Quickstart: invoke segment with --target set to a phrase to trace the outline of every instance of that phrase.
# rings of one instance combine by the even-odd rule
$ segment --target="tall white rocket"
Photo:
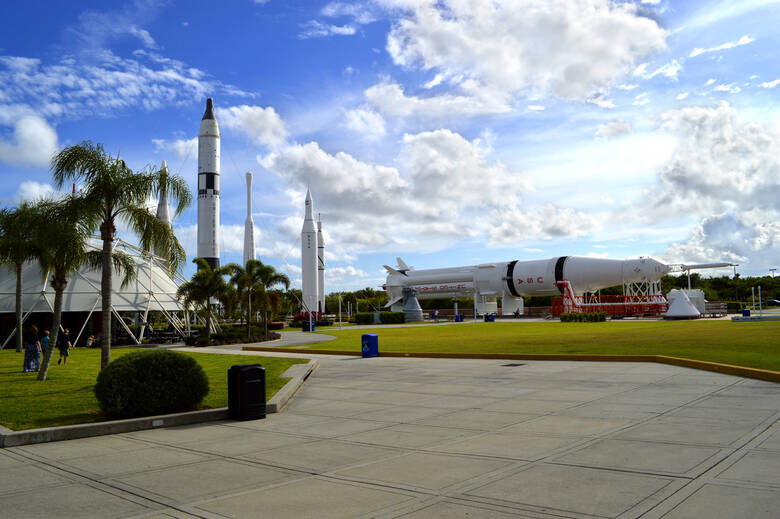
[[[198,139],[198,239],[197,256],[205,259],[213,269],[220,266],[219,249],[220,209],[220,135],[218,125],[214,115],[212,98],[208,98],[205,112],[201,121]]]
[[[254,223],[252,217],[252,173],[248,171],[246,174],[247,192],[247,214],[245,222],[244,237],[244,252],[243,257],[245,266],[249,260],[255,260],[255,254],[254,229]]]
[[[172,226],[172,222],[170,217],[168,203],[168,190],[167,185],[161,187],[159,197],[158,205],[156,214],[157,218],[161,220],[170,226]],[[168,167],[166,161],[162,160],[161,170],[167,175],[168,171]]]
[[[324,241],[322,231],[322,225],[321,216],[318,212],[317,231],[317,238],[318,246],[317,250],[318,268],[317,276],[318,294],[318,308],[319,312],[325,312],[325,286],[324,282],[325,266]]]
[[[307,189],[305,200],[305,216],[301,234],[302,250],[302,295],[304,308],[301,310],[314,312],[318,312],[318,285],[317,274],[318,270],[317,249],[317,233],[315,229],[313,214],[313,204],[311,194]]]

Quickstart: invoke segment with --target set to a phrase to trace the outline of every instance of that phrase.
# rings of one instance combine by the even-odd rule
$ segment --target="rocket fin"
[[[390,273],[401,274],[406,276],[406,272],[402,270],[400,270],[400,271],[391,267],[387,265],[383,265],[386,270]]]
[[[400,271],[403,273],[410,270],[414,270],[410,267],[399,257],[397,257],[397,263]]]
[[[402,300],[402,295],[391,300],[383,306],[386,308],[387,308],[391,307],[394,304]]]

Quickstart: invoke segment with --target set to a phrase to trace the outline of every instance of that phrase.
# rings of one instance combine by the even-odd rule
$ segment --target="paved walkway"
[[[257,421],[212,423],[0,450],[0,517],[151,517],[344,518],[350,517],[531,518],[668,518],[777,517],[780,503],[780,385],[665,365],[612,363],[321,357],[322,365],[285,411]]]

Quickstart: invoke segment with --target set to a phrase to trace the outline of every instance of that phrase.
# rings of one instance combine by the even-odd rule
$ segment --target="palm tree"
[[[220,298],[225,291],[227,286],[223,276],[230,275],[231,269],[226,266],[220,267],[213,270],[205,259],[199,257],[192,260],[198,267],[197,272],[193,275],[191,280],[184,283],[177,289],[177,297],[182,300],[185,306],[193,305],[200,306],[205,309],[206,319],[206,336],[210,338],[211,330],[211,298]]]
[[[60,187],[68,180],[83,181],[85,185],[83,202],[88,212],[98,217],[100,234],[102,242],[101,293],[102,326],[104,338],[101,355],[101,369],[109,363],[111,340],[112,276],[112,249],[116,234],[116,223],[123,222],[140,237],[140,245],[144,251],[154,250],[168,261],[172,272],[178,269],[185,259],[185,252],[170,227],[145,209],[146,198],[159,194],[161,185],[165,186],[167,195],[176,202],[175,215],[179,214],[190,204],[192,196],[186,183],[181,177],[169,175],[163,180],[159,170],[147,169],[142,173],[136,173],[120,158],[107,155],[102,146],[86,142],[65,148],[52,157],[51,166],[55,186]]]
[[[241,305],[244,309],[246,313],[247,327],[247,337],[251,337],[251,304],[252,292],[257,288],[257,282],[250,271],[254,270],[254,264],[259,262],[256,260],[248,260],[245,268],[236,263],[231,263],[225,266],[231,271],[230,283],[235,287]]]
[[[247,269],[257,281],[258,289],[255,293],[257,303],[261,310],[263,317],[264,334],[268,335],[268,311],[270,307],[274,306],[276,296],[270,293],[270,289],[275,286],[283,285],[288,290],[290,283],[289,277],[284,274],[277,272],[273,266],[264,264],[258,260],[251,260],[247,262]],[[253,261],[256,263],[249,267]],[[277,300],[276,305],[279,305]]]
[[[39,204],[41,217],[36,228],[36,241],[46,245],[38,249],[37,258],[44,278],[51,274],[50,285],[55,293],[53,309],[52,332],[50,346],[45,353],[38,375],[38,381],[46,380],[48,370],[57,340],[60,326],[64,291],[67,285],[68,277],[85,264],[95,269],[100,269],[102,264],[102,252],[89,247],[88,243],[89,237],[98,224],[98,220],[87,212],[84,200],[80,197],[70,197],[60,202],[44,201]],[[128,254],[114,252],[112,256],[114,269],[124,273],[122,285],[126,285],[136,277],[135,264]]]
[[[15,266],[16,278],[16,297],[15,301],[16,319],[16,352],[22,352],[22,342],[23,298],[22,294],[23,276],[22,270],[24,263],[35,257],[37,249],[33,236],[36,223],[38,219],[37,210],[34,204],[23,202],[17,209],[0,209],[0,263],[11,263]]]

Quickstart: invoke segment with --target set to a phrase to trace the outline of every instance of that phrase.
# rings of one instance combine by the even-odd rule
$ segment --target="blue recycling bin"
[[[750,309],[743,309],[742,315],[745,317],[750,317],[750,313],[751,313]]]
[[[463,315],[461,314],[456,314],[455,317],[455,321],[456,323],[463,322]]]
[[[378,334],[363,334],[361,339],[362,349],[362,357],[365,358],[378,357]]]
[[[314,332],[315,330],[315,322],[311,320],[311,324],[308,320],[302,322],[302,331],[307,332]]]

